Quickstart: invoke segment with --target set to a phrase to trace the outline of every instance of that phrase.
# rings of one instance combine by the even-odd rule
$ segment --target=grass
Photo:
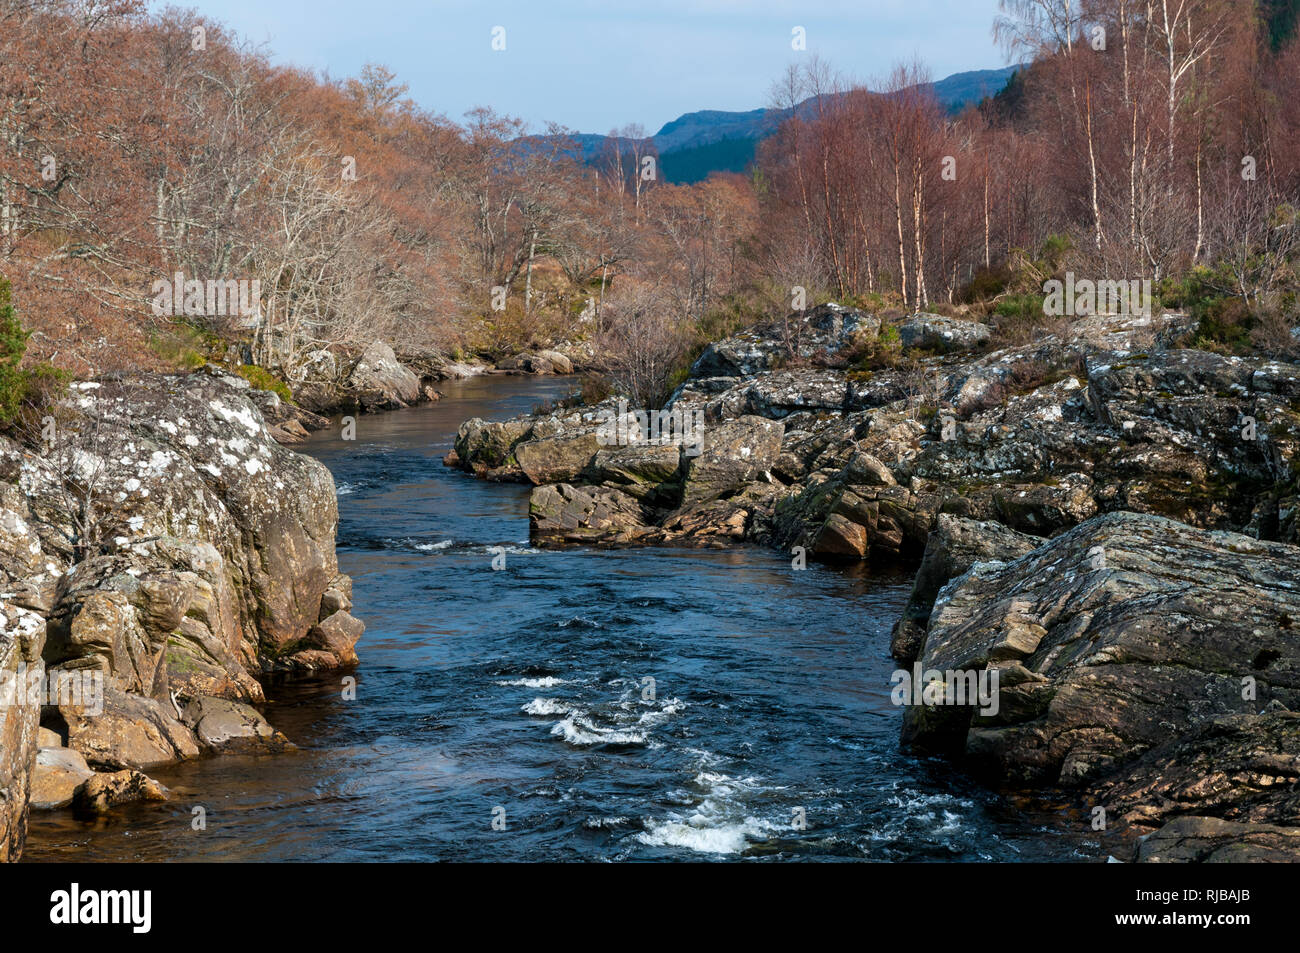
[[[283,401],[290,404],[294,403],[291,390],[286,383],[262,367],[255,365],[241,365],[234,369],[243,378],[255,389],[273,392]]]

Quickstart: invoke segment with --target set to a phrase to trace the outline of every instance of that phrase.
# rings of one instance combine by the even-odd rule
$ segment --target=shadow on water
[[[890,702],[889,630],[910,592],[910,579],[814,566],[795,573],[787,557],[761,550],[536,550],[528,544],[527,487],[480,482],[441,465],[461,421],[473,417],[503,419],[570,390],[568,380],[494,377],[444,385],[443,401],[411,410],[358,418],[355,442],[322,431],[304,449],[333,471],[340,501],[339,562],[354,579],[356,613],[366,621],[354,702],[343,699],[342,675],[271,685],[267,717],[301,747],[285,756],[210,758],[153,772],[174,794],[168,804],[133,806],[96,820],[61,811],[33,816],[26,860],[658,860],[689,859],[902,860],[1079,860],[1096,856],[1078,821],[1045,810],[1024,814],[934,762],[914,759],[898,750],[900,710]],[[196,806],[206,810],[206,831],[193,830]],[[505,554],[505,569],[491,568],[497,548]]]

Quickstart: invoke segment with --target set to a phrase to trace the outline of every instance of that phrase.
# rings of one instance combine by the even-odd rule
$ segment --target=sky
[[[679,115],[701,109],[746,110],[767,105],[772,84],[790,63],[815,54],[851,78],[874,86],[896,62],[918,56],[938,80],[955,72],[1001,67],[1006,61],[989,36],[998,0],[612,0],[174,0],[231,27],[255,43],[265,44],[275,61],[329,72],[334,77],[354,76],[366,62],[382,63],[397,73],[421,107],[459,121],[469,109],[482,105],[525,120],[536,130],[552,120],[576,132],[601,133],[636,122],[652,133]],[[794,27],[805,29],[806,51],[792,50]],[[504,27],[504,51],[492,48],[495,27]]]

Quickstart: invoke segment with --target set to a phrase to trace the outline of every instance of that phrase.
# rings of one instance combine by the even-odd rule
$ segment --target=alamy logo
[[[52,705],[74,707],[91,716],[103,714],[104,686],[104,672],[97,670],[76,670],[47,672],[40,666],[30,668],[22,662],[15,671],[0,675],[0,711],[10,707],[32,707]]]
[[[626,401],[619,401],[617,413],[607,409],[600,412],[600,425],[597,432],[597,443],[601,446],[649,445],[656,446],[681,446],[687,456],[699,456],[703,447],[704,416],[701,408],[687,410],[629,411]]]
[[[924,670],[918,661],[911,672],[901,669],[891,675],[891,699],[895,705],[938,706],[979,706],[979,714],[993,717],[999,710],[999,673],[997,669],[975,670]]]
[[[1152,284],[1150,279],[1128,281],[1076,279],[1073,272],[1067,272],[1065,282],[1052,278],[1043,284],[1045,297],[1043,309],[1045,315],[1056,317],[1101,314],[1151,317],[1152,311]]]
[[[90,890],[82,891],[78,883],[72,883],[69,890],[58,890],[51,894],[50,922],[57,925],[79,925],[127,924],[132,926],[134,934],[150,933],[152,896],[150,890]]]
[[[183,273],[177,271],[171,279],[157,279],[152,286],[152,310],[156,317],[202,316],[207,317],[230,316],[255,317],[261,313],[260,279],[220,280],[185,280]]]

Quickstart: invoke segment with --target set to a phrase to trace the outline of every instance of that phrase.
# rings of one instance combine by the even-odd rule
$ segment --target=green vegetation
[[[241,365],[234,370],[254,388],[275,393],[286,403],[294,403],[291,391],[287,384],[260,366],[254,365]]]
[[[42,409],[66,390],[67,374],[42,362],[26,368],[21,367],[30,333],[22,328],[11,302],[11,287],[8,279],[0,278],[0,426],[11,427],[24,416],[37,417]]]
[[[217,355],[224,353],[224,343],[220,337],[210,330],[185,323],[178,322],[150,335],[149,348],[162,360],[178,369],[193,370],[205,365]]]

